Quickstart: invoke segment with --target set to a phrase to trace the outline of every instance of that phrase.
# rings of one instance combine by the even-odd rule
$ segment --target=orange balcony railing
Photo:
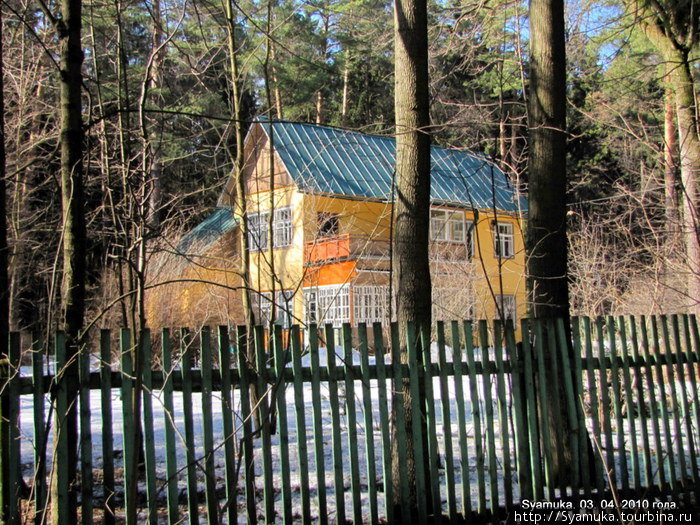
[[[347,234],[315,239],[314,241],[306,243],[305,248],[304,257],[305,263],[310,264],[326,261],[346,259],[350,257],[350,236]]]

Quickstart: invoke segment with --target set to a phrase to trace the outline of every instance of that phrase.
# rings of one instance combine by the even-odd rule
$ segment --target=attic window
[[[339,233],[339,217],[335,214],[326,212],[318,213],[318,233],[321,238],[337,236]]]

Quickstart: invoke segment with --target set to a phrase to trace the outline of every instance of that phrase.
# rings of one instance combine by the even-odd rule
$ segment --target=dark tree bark
[[[409,321],[429,331],[431,319],[431,286],[428,255],[429,237],[430,177],[429,98],[427,27],[427,5],[425,0],[397,0],[395,4],[395,92],[396,138],[395,196],[393,214],[393,240],[392,277],[399,325],[403,330]],[[426,494],[416,494],[414,447],[409,445],[406,450],[409,478],[411,509],[415,509],[417,498],[427,498]],[[395,386],[403,390],[408,436],[413,424],[422,424],[423,416],[412,412],[408,383]],[[392,439],[392,467],[394,471],[394,480],[398,480],[399,453],[396,439]],[[400,492],[396,484],[394,507],[398,507]],[[406,352],[402,350],[402,362],[408,362]]]
[[[529,176],[529,200],[527,242],[528,271],[531,289],[531,314],[536,317],[551,317],[568,316],[569,303],[567,273],[566,192],[566,67],[563,0],[530,0],[531,62],[530,66],[529,119],[530,153],[528,166]]]
[[[530,89],[528,102],[529,120],[530,154],[528,163],[529,177],[529,200],[527,241],[527,260],[530,291],[530,314],[538,318],[565,318],[565,327],[569,326],[569,301],[567,267],[566,202],[566,70],[564,5],[563,0],[530,0]],[[549,482],[564,487],[569,484],[574,458],[571,441],[573,432],[566,412],[567,408],[560,400],[565,399],[562,361],[556,344],[545,354],[546,385],[538,385],[538,389],[547,387],[547,419],[542,418],[540,422],[542,430],[548,433],[553,452],[549,473],[552,477]],[[545,335],[545,344],[550,339]]]

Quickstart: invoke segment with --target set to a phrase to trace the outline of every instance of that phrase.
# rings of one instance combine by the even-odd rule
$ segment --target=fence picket
[[[237,330],[237,362],[239,371],[240,413],[241,423],[243,430],[242,440],[243,444],[243,468],[245,487],[245,494],[247,518],[247,523],[257,523],[257,512],[255,482],[255,468],[252,430],[253,432],[253,411],[250,398],[250,384],[251,386],[249,363],[249,333],[245,326],[239,326]]]
[[[637,432],[635,412],[635,405],[629,363],[629,351],[625,318],[623,316],[619,316],[617,321],[618,331],[620,338],[621,349],[620,354],[622,369],[623,386],[625,395],[627,428],[626,436],[630,439],[630,451],[632,463],[632,480],[635,490],[639,488],[641,483],[639,457],[639,450],[637,442]]]
[[[359,470],[359,462],[355,397],[354,389],[355,373],[353,369],[352,344],[352,330],[349,323],[343,323],[342,331],[344,356],[345,396],[348,443],[348,449],[350,457],[350,469],[351,491],[353,507],[353,518],[355,523],[362,523],[361,488]]]
[[[462,346],[460,342],[459,325],[458,321],[451,321],[451,333],[453,349],[453,355],[455,399],[457,410],[457,420],[459,440],[460,458],[460,467],[462,506],[462,514],[465,520],[469,519],[472,511],[470,473],[468,461],[469,461],[469,450],[467,444],[465,402],[463,376],[463,355]]]
[[[143,444],[145,451],[145,462],[148,514],[149,522],[153,525],[158,524],[157,486],[155,456],[155,446],[152,397],[152,358],[150,329],[144,329],[141,336],[141,345],[143,369],[143,401],[142,410],[144,439]]]
[[[496,373],[498,406],[498,416],[500,429],[499,436],[501,444],[501,448],[504,476],[504,496],[506,509],[509,511],[513,504],[513,497],[512,474],[510,441],[509,436],[510,430],[508,426],[508,406],[506,397],[505,382],[505,370],[503,358],[503,335],[502,322],[496,319],[493,326],[494,330],[493,345],[497,375]],[[506,429],[505,433],[502,429]]]
[[[423,431],[421,423],[421,400],[419,380],[420,374],[420,360],[417,354],[418,344],[415,324],[408,322],[406,329],[406,344],[409,368],[409,383],[411,399],[411,418],[410,425],[414,455],[418,519],[419,523],[427,523],[427,498],[420,495],[427,495],[428,488],[426,484],[427,473],[425,469],[425,462],[423,436]],[[407,427],[409,425],[407,416]]]
[[[336,508],[336,521],[339,523],[345,523],[345,503],[343,469],[343,459],[340,424],[340,415],[338,391],[338,383],[336,369],[336,359],[335,350],[334,329],[332,325],[328,324],[325,327],[325,335],[327,350],[327,367],[329,379],[328,387],[329,389],[329,400],[331,415],[333,459],[334,483],[334,489]]]
[[[135,448],[135,437],[136,427],[133,410],[134,392],[133,351],[130,330],[122,329],[120,333],[121,361],[121,382],[123,425],[123,463],[124,483],[125,505],[127,509],[134,508],[136,504],[134,497],[135,492],[132,488],[134,477],[131,472],[136,464],[134,460]],[[127,522],[129,514],[127,511]]]
[[[93,521],[93,489],[92,454],[91,414],[90,401],[90,360],[89,347],[86,345],[81,347],[78,356],[79,380],[80,449],[81,491],[81,520],[84,525],[91,525]]]
[[[610,367],[612,403],[616,427],[617,446],[617,450],[622,452],[619,457],[619,464],[613,460],[610,466],[613,480],[621,482],[622,494],[625,497],[629,492],[629,484],[626,453],[625,448],[624,424],[622,415],[620,395],[621,391],[619,377],[619,368],[618,364],[619,358],[617,349],[616,338],[617,331],[614,318],[611,316],[607,317],[606,327],[608,331],[608,338],[610,357]]]
[[[34,488],[35,524],[39,525],[44,522],[46,499],[46,446],[45,396],[43,362],[43,350],[41,341],[36,333],[32,335],[32,367],[33,409],[34,449]]]
[[[661,358],[665,360],[666,368],[666,383],[670,388],[671,408],[674,427],[672,437],[673,441],[676,445],[676,457],[678,461],[679,472],[677,476],[675,468],[672,471],[671,477],[676,481],[676,493],[679,493],[682,488],[682,479],[684,478],[686,470],[686,463],[682,435],[680,410],[675,378],[676,374],[674,370],[674,358],[671,343],[671,337],[668,325],[668,317],[662,314],[659,318],[661,326],[664,345],[664,351]]]
[[[678,345],[678,358],[679,362],[685,361],[687,377],[689,378],[691,389],[690,393],[691,397],[690,405],[694,407],[693,414],[688,413],[686,417],[686,424],[692,428],[693,423],[690,418],[694,419],[694,428],[698,429],[700,422],[700,401],[698,393],[697,375],[694,370],[691,337],[690,330],[689,317],[687,314],[681,316],[681,321],[683,332],[683,341],[686,347],[684,352],[682,345]],[[697,434],[689,430],[688,437],[688,441],[691,454],[691,473],[693,481],[696,487],[696,491],[700,491],[700,474],[697,467],[698,455],[696,450],[697,442]],[[694,434],[696,436],[695,445],[693,438]]]
[[[437,334],[438,359],[441,405],[442,411],[442,420],[445,461],[445,475],[447,487],[447,501],[448,515],[449,519],[453,521],[457,519],[457,514],[454,466],[453,462],[452,435],[452,431],[450,415],[450,399],[447,381],[447,372],[445,343],[444,324],[442,321],[438,321],[436,330]]]
[[[294,377],[293,382],[297,444],[298,454],[299,476],[302,513],[302,519],[304,523],[310,523],[311,519],[310,499],[309,472],[304,396],[301,367],[301,354],[302,350],[298,326],[293,326],[290,332],[292,362]]]
[[[544,467],[545,479],[545,483],[548,490],[548,498],[553,500],[554,496],[553,454],[550,433],[548,432],[549,424],[549,392],[553,389],[553,385],[548,384],[545,368],[544,345],[542,320],[535,320],[534,323],[535,350],[538,384],[541,418],[542,437],[545,462]]]
[[[265,335],[262,325],[255,328],[255,358],[257,372],[256,387],[259,405],[258,410],[260,422],[260,437],[263,450],[271,450],[271,428],[273,424],[271,420],[272,414],[270,410],[271,405],[274,401],[269,399],[268,366],[264,343]],[[272,454],[262,454],[263,493],[266,522],[273,522],[275,517],[273,481]]]
[[[688,397],[688,387],[685,376],[684,365],[684,359],[678,314],[671,315],[671,326],[673,334],[674,351],[672,360],[676,362],[675,372],[680,388],[680,397],[682,413],[681,416],[681,422],[685,424],[685,441],[688,446],[681,450],[681,454],[685,461],[686,452],[689,452],[690,458],[690,465],[683,464],[681,468],[681,483],[685,486],[688,480],[693,477],[693,472],[696,472],[697,458],[692,442],[695,432],[693,429],[691,412]]]
[[[115,486],[114,481],[114,459],[113,440],[112,397],[111,334],[110,330],[102,329],[100,333],[100,374],[101,396],[102,428],[103,474],[103,489],[104,493],[103,512],[103,525],[114,525],[115,512],[114,503]]]
[[[328,522],[328,516],[325,471],[325,459],[323,447],[324,443],[324,433],[321,409],[322,405],[320,388],[321,384],[318,336],[318,328],[315,324],[311,324],[309,328],[309,346],[312,380],[311,384],[312,392],[314,447],[318,501],[319,505],[319,522],[324,525]]]
[[[600,385],[602,421],[603,431],[605,442],[604,472],[606,473],[606,479],[610,484],[612,489],[616,488],[615,476],[614,449],[611,422],[611,406],[609,385],[608,378],[608,360],[606,354],[606,340],[604,334],[605,322],[603,318],[596,318],[596,328],[598,348],[598,358]],[[601,441],[601,457],[603,444]]]
[[[426,482],[431,498],[428,510],[435,516],[442,515],[439,475],[438,473],[439,451],[437,441],[435,400],[433,389],[433,366],[431,362],[431,348],[430,327],[423,325],[418,328],[418,338],[417,342],[420,352],[417,357],[420,369],[424,375],[424,397],[423,404],[425,412],[425,421],[427,428],[428,471],[426,473]]]
[[[642,337],[642,346],[646,368],[646,378],[647,390],[649,391],[650,411],[652,422],[652,428],[654,436],[654,442],[656,454],[658,478],[658,487],[660,491],[664,490],[666,483],[664,464],[665,456],[662,445],[659,419],[660,415],[660,410],[657,397],[655,393],[655,383],[652,370],[656,368],[651,357],[647,323],[645,316],[641,316],[640,320],[641,324],[640,328]]]
[[[372,523],[377,523],[379,519],[378,510],[376,475],[376,460],[374,448],[374,437],[372,411],[372,402],[370,390],[369,357],[369,347],[367,339],[367,334],[366,325],[363,323],[358,326],[358,340],[359,338],[358,350],[360,354],[362,382],[362,396],[365,433],[365,453],[367,473],[368,494],[370,515],[370,519]]]
[[[666,448],[666,456],[668,468],[667,477],[668,485],[673,494],[677,494],[677,483],[675,473],[675,457],[669,419],[665,383],[666,385],[663,369],[663,357],[661,353],[661,347],[659,339],[658,321],[656,316],[651,316],[651,322],[652,338],[654,354],[653,357],[655,365],[656,377],[656,384],[658,385],[660,393],[659,398],[662,412],[661,417],[663,424],[664,433]]]
[[[234,403],[232,397],[231,360],[231,343],[227,326],[219,326],[218,334],[219,350],[219,366],[221,381],[221,410],[224,446],[225,480],[226,501],[225,508],[229,523],[237,523],[237,490],[238,482],[235,461],[236,435],[233,424]]]
[[[649,438],[646,404],[644,393],[643,382],[644,375],[642,371],[643,362],[639,350],[639,345],[636,321],[633,316],[629,316],[628,320],[630,329],[630,338],[631,342],[634,376],[634,383],[637,398],[638,412],[641,430],[642,452],[642,458],[644,477],[644,487],[651,487],[653,483],[653,479]]]
[[[20,334],[12,331],[9,335],[9,359],[10,375],[7,387],[9,395],[9,409],[8,413],[9,425],[9,459],[8,464],[9,474],[8,478],[11,489],[9,508],[10,524],[19,523],[20,507],[20,482],[22,481],[20,455],[20,429],[19,425],[20,401]]]
[[[394,380],[393,385],[392,404],[395,414],[396,451],[394,453],[398,459],[398,469],[401,506],[399,520],[408,523],[412,518],[409,509],[409,493],[407,463],[407,445],[406,406],[407,400],[405,394],[408,388],[407,382],[408,378],[404,378],[399,328],[397,323],[391,323],[390,327],[392,367]],[[394,461],[394,455],[391,460]]]
[[[588,397],[589,409],[591,413],[593,437],[593,459],[595,467],[594,471],[596,491],[600,498],[603,494],[605,483],[603,477],[603,471],[605,468],[605,460],[602,451],[602,444],[598,390],[594,371],[596,359],[593,354],[593,339],[590,318],[584,318],[583,321],[585,344],[586,367],[588,386]]]
[[[198,493],[196,456],[193,413],[192,404],[192,375],[191,368],[193,349],[193,342],[189,330],[182,328],[180,334],[180,359],[183,405],[183,416],[185,431],[186,471],[187,499],[188,513],[190,524],[199,524],[199,500]]]
[[[582,405],[584,403],[582,350],[582,344],[579,318],[574,317],[571,322],[573,347],[574,351],[573,355],[575,407],[578,419],[579,437],[580,476],[581,484],[584,495],[587,499],[591,497],[591,491],[589,445],[589,435],[586,427],[584,409]],[[579,495],[580,491],[574,495]]]
[[[574,495],[578,495],[581,487],[580,469],[581,465],[580,460],[580,452],[579,441],[581,438],[582,429],[577,425],[579,424],[575,389],[572,377],[572,365],[569,354],[569,344],[564,325],[563,319],[557,319],[555,325],[557,340],[557,345],[560,350],[562,369],[562,377],[564,384],[564,390],[567,405],[566,410],[567,416],[569,420],[569,426],[571,433],[570,440],[571,458],[571,486]]]
[[[476,367],[474,352],[474,338],[471,321],[464,321],[464,328],[470,391],[470,402],[474,429],[475,455],[477,474],[478,496],[478,501],[477,510],[479,514],[484,514],[486,505],[485,472],[485,459],[482,438],[481,416],[479,408],[479,400]]]
[[[538,430],[537,420],[536,393],[534,383],[535,373],[533,361],[533,349],[531,343],[533,336],[531,322],[527,319],[521,320],[521,329],[523,348],[523,359],[526,405],[526,411],[528,423],[528,429],[530,456],[530,461],[532,476],[533,496],[535,500],[539,500],[543,498],[542,470],[542,458],[540,448],[540,440]]]
[[[204,326],[201,330],[200,336],[201,344],[201,371],[202,389],[201,393],[202,413],[204,458],[205,492],[208,523],[218,523],[218,498],[216,492],[216,474],[214,458],[214,450],[212,416],[212,372],[213,366],[211,344],[211,333],[209,327]]]
[[[386,381],[385,348],[383,338],[381,323],[373,323],[373,330],[378,389],[379,418],[380,420],[382,441],[382,464],[383,484],[385,503],[385,513],[388,523],[394,523],[394,491],[391,461],[391,436],[389,426],[389,413],[387,403]]]
[[[274,324],[273,333],[273,348],[277,381],[276,402],[278,418],[277,423],[279,434],[279,450],[282,484],[283,519],[285,523],[291,523],[292,519],[292,500],[290,474],[289,441],[287,418],[286,386],[285,379],[285,371],[287,360],[287,353],[283,347],[282,338],[281,326]]]
[[[166,476],[166,492],[168,511],[168,522],[172,525],[180,522],[179,510],[177,465],[175,431],[175,416],[173,398],[173,379],[174,369],[172,365],[172,354],[169,329],[162,329],[161,336],[163,386],[162,390],[164,413],[165,450]]]

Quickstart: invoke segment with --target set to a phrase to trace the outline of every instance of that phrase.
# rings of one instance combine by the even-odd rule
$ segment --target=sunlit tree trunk
[[[427,8],[425,0],[396,0],[394,11],[396,150],[392,270],[393,288],[396,298],[397,318],[402,329],[410,322],[429,330],[431,319],[431,285],[428,253],[429,237],[430,179],[429,94],[427,30]],[[409,445],[406,450],[411,507],[415,509],[417,498],[427,498],[427,494],[416,494],[416,477],[413,447]],[[408,436],[413,425],[422,423],[422,415],[412,413],[411,400],[408,383],[395,387],[403,390]],[[399,479],[399,468],[400,457],[396,439],[392,439],[392,465],[395,480]],[[396,484],[395,496],[397,504],[400,491]],[[402,361],[408,362],[406,352],[402,350]]]

